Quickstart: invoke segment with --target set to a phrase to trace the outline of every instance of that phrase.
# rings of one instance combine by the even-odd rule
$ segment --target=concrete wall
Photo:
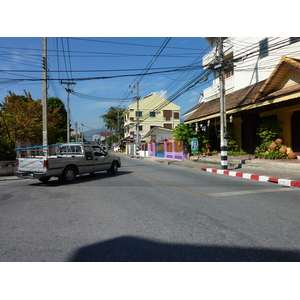
[[[0,176],[14,175],[14,170],[17,165],[17,162],[15,161],[0,161]]]

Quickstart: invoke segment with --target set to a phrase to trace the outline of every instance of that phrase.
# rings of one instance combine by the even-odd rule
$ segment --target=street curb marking
[[[291,180],[287,179],[283,179],[279,178],[269,177],[262,175],[258,175],[246,173],[232,171],[208,168],[201,168],[201,170],[208,172],[215,173],[223,175],[227,175],[237,177],[254,180],[266,182],[270,182],[277,183],[284,186],[296,187],[300,188],[300,181]]]

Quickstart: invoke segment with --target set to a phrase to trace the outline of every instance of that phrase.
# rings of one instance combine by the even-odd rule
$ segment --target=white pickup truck
[[[46,147],[40,146],[14,149],[21,152],[18,153],[18,166],[15,175],[21,178],[35,178],[44,183],[48,182],[51,177],[57,177],[62,181],[69,183],[73,182],[77,175],[87,173],[93,174],[99,171],[108,171],[113,175],[117,174],[118,170],[121,166],[120,157],[110,154],[102,149],[101,146],[97,145],[82,143],[68,143],[49,146]],[[48,150],[45,156],[45,148]]]

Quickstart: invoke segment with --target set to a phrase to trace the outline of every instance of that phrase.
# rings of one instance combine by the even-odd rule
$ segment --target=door
[[[111,165],[109,155],[108,157],[104,150],[98,146],[92,146],[94,158],[94,172],[101,171],[105,171],[109,169]]]
[[[243,121],[242,126],[242,149],[248,153],[254,153],[256,147],[260,145],[259,137],[257,134],[257,129],[259,125],[259,119],[252,118],[254,119],[248,119]]]
[[[84,172],[89,173],[93,173],[94,171],[94,158],[92,150],[90,146],[84,146],[85,160],[85,165]]]
[[[300,111],[295,111],[292,116],[291,120],[292,126],[292,150],[295,152],[300,152]]]
[[[164,142],[156,142],[156,147],[155,156],[158,157],[164,157]]]

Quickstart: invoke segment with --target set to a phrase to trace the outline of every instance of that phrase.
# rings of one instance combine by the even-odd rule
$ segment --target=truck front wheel
[[[110,170],[109,170],[112,175],[116,175],[118,172],[118,163],[117,162],[113,162],[111,166]]]
[[[74,181],[76,177],[77,173],[74,167],[69,166],[67,167],[66,167],[63,173],[63,178],[64,182],[69,183],[75,182]]]

